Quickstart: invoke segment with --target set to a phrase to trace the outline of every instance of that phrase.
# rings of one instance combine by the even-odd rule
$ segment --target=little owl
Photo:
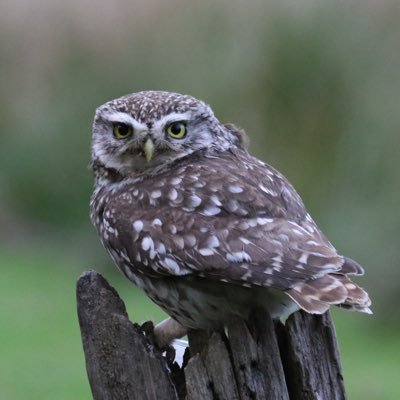
[[[102,243],[124,275],[145,291],[150,298],[172,317],[155,327],[157,343],[164,344],[185,333],[187,329],[220,329],[233,317],[247,318],[251,310],[261,306],[274,318],[284,319],[299,308],[316,315],[326,312],[331,304],[370,314],[370,299],[365,291],[350,280],[348,275],[363,275],[363,268],[356,262],[339,254],[318,228],[306,210],[300,197],[286,178],[272,167],[249,154],[246,148],[246,134],[233,125],[220,123],[208,105],[188,95],[158,91],[147,91],[128,95],[106,103],[97,109],[93,126],[92,158],[95,186],[91,201],[91,218],[98,231]]]

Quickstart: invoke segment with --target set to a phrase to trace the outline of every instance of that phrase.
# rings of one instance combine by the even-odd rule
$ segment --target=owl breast
[[[264,308],[274,319],[283,319],[300,308],[283,293],[273,289],[234,287],[230,284],[216,281],[207,281],[201,278],[191,277],[183,277],[176,279],[155,279],[132,273],[132,269],[128,267],[125,271],[126,276],[144,290],[148,296],[168,314],[184,326],[191,329],[220,329],[236,317],[247,319],[251,311],[256,307]]]

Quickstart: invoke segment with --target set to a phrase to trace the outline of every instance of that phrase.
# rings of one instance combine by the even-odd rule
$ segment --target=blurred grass
[[[340,311],[335,314],[350,399],[400,399],[396,376],[400,375],[399,338],[400,260],[398,232],[400,225],[400,177],[398,165],[400,144],[400,3],[391,1],[316,2],[312,0],[251,2],[162,0],[130,2],[98,2],[95,7],[88,1],[53,2],[49,0],[13,2],[6,0],[0,4],[0,238],[0,399],[90,398],[75,311],[75,280],[81,271],[91,265],[106,275],[124,298],[134,320],[161,319],[160,311],[112,268],[88,220],[88,203],[93,184],[88,168],[91,124],[95,107],[112,98],[137,90],[160,89],[189,93],[210,103],[222,122],[233,122],[246,129],[251,139],[251,151],[283,172],[299,191],[313,217],[339,251],[359,261],[366,268],[366,276],[358,280],[371,294],[375,314],[371,317]]]
[[[2,250],[2,277],[0,281],[0,290],[4,302],[0,316],[0,382],[1,398],[13,400],[22,399],[55,399],[90,398],[89,389],[86,381],[84,360],[80,345],[80,337],[75,310],[74,287],[77,267],[57,258],[39,252],[31,253],[10,253]]]
[[[373,316],[360,315],[336,309],[332,312],[335,324],[344,374],[346,391],[350,400],[364,399],[369,400],[380,399],[391,400],[400,399],[400,388],[398,384],[400,352],[400,337],[397,330],[377,324]]]

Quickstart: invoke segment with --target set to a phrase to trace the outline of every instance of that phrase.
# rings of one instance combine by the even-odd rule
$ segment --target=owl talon
[[[145,321],[141,326],[140,324],[140,329],[150,341],[158,347],[162,353],[165,353],[165,357],[170,365],[174,362],[176,354],[175,348],[169,343],[164,343],[164,334],[161,335],[161,337],[157,337],[157,335],[155,331],[155,327],[153,321]],[[158,333],[160,334],[159,329],[158,327]],[[158,326],[163,323],[159,323]]]
[[[152,321],[148,320],[150,321],[145,321],[144,323],[140,325],[140,329],[150,341],[156,343],[154,331],[155,326],[154,325],[153,321]]]
[[[168,364],[172,364],[175,360],[176,354],[175,348],[171,345],[166,345],[164,349],[160,349],[165,351],[165,357],[167,360]]]
[[[148,334],[152,334],[154,331],[154,326],[155,328],[153,321],[149,320],[150,321],[145,321],[140,327],[140,328],[144,333]]]

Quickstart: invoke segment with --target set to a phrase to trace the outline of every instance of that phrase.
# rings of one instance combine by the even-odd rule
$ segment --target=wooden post
[[[316,316],[298,312],[289,317],[285,325],[274,323],[262,310],[255,310],[249,321],[238,320],[232,322],[225,332],[191,331],[188,336],[190,350],[182,367],[167,361],[139,328],[129,321],[124,304],[116,292],[101,275],[92,270],[81,275],[77,285],[78,314],[88,375],[94,399],[141,399],[236,400],[278,400],[342,400],[346,399],[335,333],[329,314]]]
[[[129,321],[124,304],[116,292],[101,275],[93,271],[85,272],[79,279],[77,287],[78,315],[86,361],[86,367],[94,400],[107,400],[152,399],[169,400],[178,398],[165,361],[160,353],[146,338],[136,325]]]

